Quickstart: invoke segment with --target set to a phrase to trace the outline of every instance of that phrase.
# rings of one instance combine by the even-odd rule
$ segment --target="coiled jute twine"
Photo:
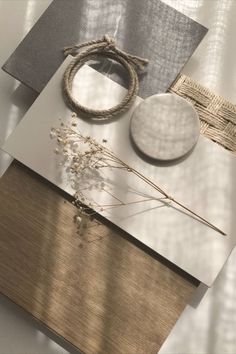
[[[64,54],[66,55],[70,54],[75,55],[75,57],[68,66],[64,74],[62,84],[63,94],[67,105],[76,113],[85,115],[86,117],[94,119],[108,119],[124,112],[127,111],[130,106],[137,95],[139,87],[138,70],[143,70],[144,66],[148,64],[148,60],[127,53],[121,50],[116,47],[115,40],[107,35],[105,35],[102,39],[94,40],[81,44],[64,48]],[[72,96],[72,87],[74,78],[77,72],[86,62],[97,58],[99,55],[105,58],[109,58],[121,64],[125,68],[128,73],[129,79],[129,87],[126,95],[118,105],[108,109],[98,110],[89,108],[82,105]],[[79,53],[77,51],[82,48],[85,49]]]

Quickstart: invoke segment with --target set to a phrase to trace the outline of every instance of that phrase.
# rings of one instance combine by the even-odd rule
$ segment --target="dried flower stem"
[[[111,152],[106,149],[107,150],[108,156],[112,156],[115,159],[129,171],[133,173],[138,177],[144,181],[146,183],[165,196],[169,200],[182,208],[195,216],[213,229],[218,232],[224,236],[226,236],[226,233],[214,225],[198,214],[175,199],[171,196],[169,195],[157,185],[142,174],[125,163],[116,156]]]
[[[81,143],[89,144],[90,150],[83,152],[76,152],[73,148],[74,158],[82,162],[84,157],[87,163],[81,164],[77,162],[71,170],[74,174],[76,172],[78,167],[80,173],[89,168],[94,168],[98,169],[105,168],[117,168],[132,173],[161,194],[164,198],[152,198],[128,203],[124,203],[119,200],[119,204],[108,205],[104,205],[105,208],[110,207],[115,207],[129,204],[133,204],[149,200],[159,199],[166,199],[172,202],[191,214],[204,223],[222,235],[226,236],[226,233],[195,212],[178,201],[141,173],[124,162],[120,159],[111,151],[106,147],[100,144],[95,140],[90,137],[86,137],[81,134],[76,132],[69,127],[65,127],[58,129],[52,128],[53,130],[50,135],[52,137],[53,133],[57,135],[57,140],[60,146],[61,142],[65,145],[72,143]],[[65,156],[68,152],[66,146],[63,149],[63,153]],[[94,207],[91,202],[88,207]],[[103,207],[99,210],[104,210]],[[116,199],[119,198],[112,196]]]

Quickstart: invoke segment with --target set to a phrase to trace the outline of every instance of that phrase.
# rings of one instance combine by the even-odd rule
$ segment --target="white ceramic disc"
[[[149,157],[158,160],[173,160],[181,157],[188,153],[196,144],[200,134],[200,123],[198,115],[192,104],[177,95],[167,93],[169,94],[160,94],[151,96],[140,103],[133,113],[130,126],[131,134],[134,142],[140,151]]]

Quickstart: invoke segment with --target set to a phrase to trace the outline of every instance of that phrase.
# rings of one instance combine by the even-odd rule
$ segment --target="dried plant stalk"
[[[184,205],[180,202],[170,195],[155,183],[138,171],[130,166],[120,159],[110,150],[105,146],[88,136],[83,136],[80,132],[76,132],[68,126],[62,124],[60,128],[52,128],[50,136],[57,139],[58,146],[55,150],[56,153],[61,153],[64,157],[64,162],[69,159],[68,170],[72,175],[79,176],[82,178],[85,171],[87,172],[86,178],[88,178],[88,174],[92,169],[113,168],[124,170],[135,175],[162,195],[164,198],[148,198],[141,200],[140,202],[153,200],[155,199],[159,200],[161,199],[177,205],[189,213],[195,216],[197,219],[221,234],[222,235],[226,236],[226,233],[192,210]],[[89,206],[87,210],[93,208],[98,207],[98,205],[92,203],[84,196],[83,192],[74,186],[77,191],[75,195],[75,204],[81,206],[81,202]],[[118,203],[110,205],[100,206],[100,211],[103,211],[105,208],[114,207],[127,204],[118,200]],[[104,183],[100,181],[100,188],[104,190]],[[82,149],[78,149],[81,144],[85,147]],[[72,127],[75,127],[75,122],[72,122]],[[83,211],[86,213],[86,207],[83,207]],[[139,201],[136,201],[129,203],[132,204],[139,202]],[[118,199],[114,196],[115,199]]]

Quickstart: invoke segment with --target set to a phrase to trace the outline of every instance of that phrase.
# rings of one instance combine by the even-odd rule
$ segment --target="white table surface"
[[[41,325],[24,311],[0,294],[0,354],[55,354],[80,353]],[[48,6],[52,0],[0,0],[0,68],[12,52]],[[33,102],[36,97],[35,93],[17,81],[1,70],[0,71],[0,147],[6,138],[7,138]],[[11,158],[6,154],[0,151],[0,177],[11,162]]]
[[[176,8],[211,29],[206,38],[197,50],[184,69],[183,72],[217,93],[236,103],[236,43],[235,39],[236,27],[236,0],[163,0],[168,4]],[[183,330],[177,328],[176,337],[178,341],[167,350],[168,354],[177,353],[211,354],[220,353],[236,353],[235,336],[234,332],[236,312],[235,298],[236,276],[236,253],[234,251],[213,288],[207,292],[203,299],[207,305],[198,306],[191,318],[191,324],[194,320],[194,326],[190,326],[189,321],[184,321]],[[42,340],[41,332],[34,323],[25,316],[23,311],[17,311],[15,306],[0,297],[0,350],[0,354],[28,353],[27,349],[31,348],[30,354],[43,354],[60,353],[58,347],[54,347],[53,340]],[[0,0],[0,64],[2,65],[20,41],[32,26],[49,4],[51,0]],[[32,103],[35,98],[34,94],[5,73],[0,70],[0,145],[6,139]],[[0,175],[5,169],[10,162],[10,158],[6,154],[0,153]],[[207,319],[209,326],[202,326],[202,321]],[[185,314],[180,318],[182,323]]]
[[[24,37],[41,15],[50,3],[50,0],[0,0],[0,68],[19,43]],[[35,93],[24,86],[4,72],[0,69],[0,146],[11,133],[17,124],[24,115],[27,110],[33,102],[36,97]],[[11,158],[0,150],[0,176],[2,175],[11,162]]]
[[[159,354],[236,354],[236,250],[235,248],[212,288],[208,289],[200,302],[195,306],[188,305],[184,311],[159,352]],[[236,43],[235,39],[236,29],[236,0],[188,0],[184,1],[172,0],[165,0],[165,2],[188,15],[194,19],[197,19],[210,29],[206,40],[201,47],[199,47],[194,55],[186,66],[184,72],[188,75],[197,80],[202,84],[228,99],[235,104],[236,100]]]
[[[64,344],[61,340],[51,333],[23,310],[6,298],[0,295],[0,354],[69,354],[69,351],[65,350],[58,344],[56,342]],[[79,352],[72,351],[74,354]],[[52,340],[48,337],[54,338]]]

